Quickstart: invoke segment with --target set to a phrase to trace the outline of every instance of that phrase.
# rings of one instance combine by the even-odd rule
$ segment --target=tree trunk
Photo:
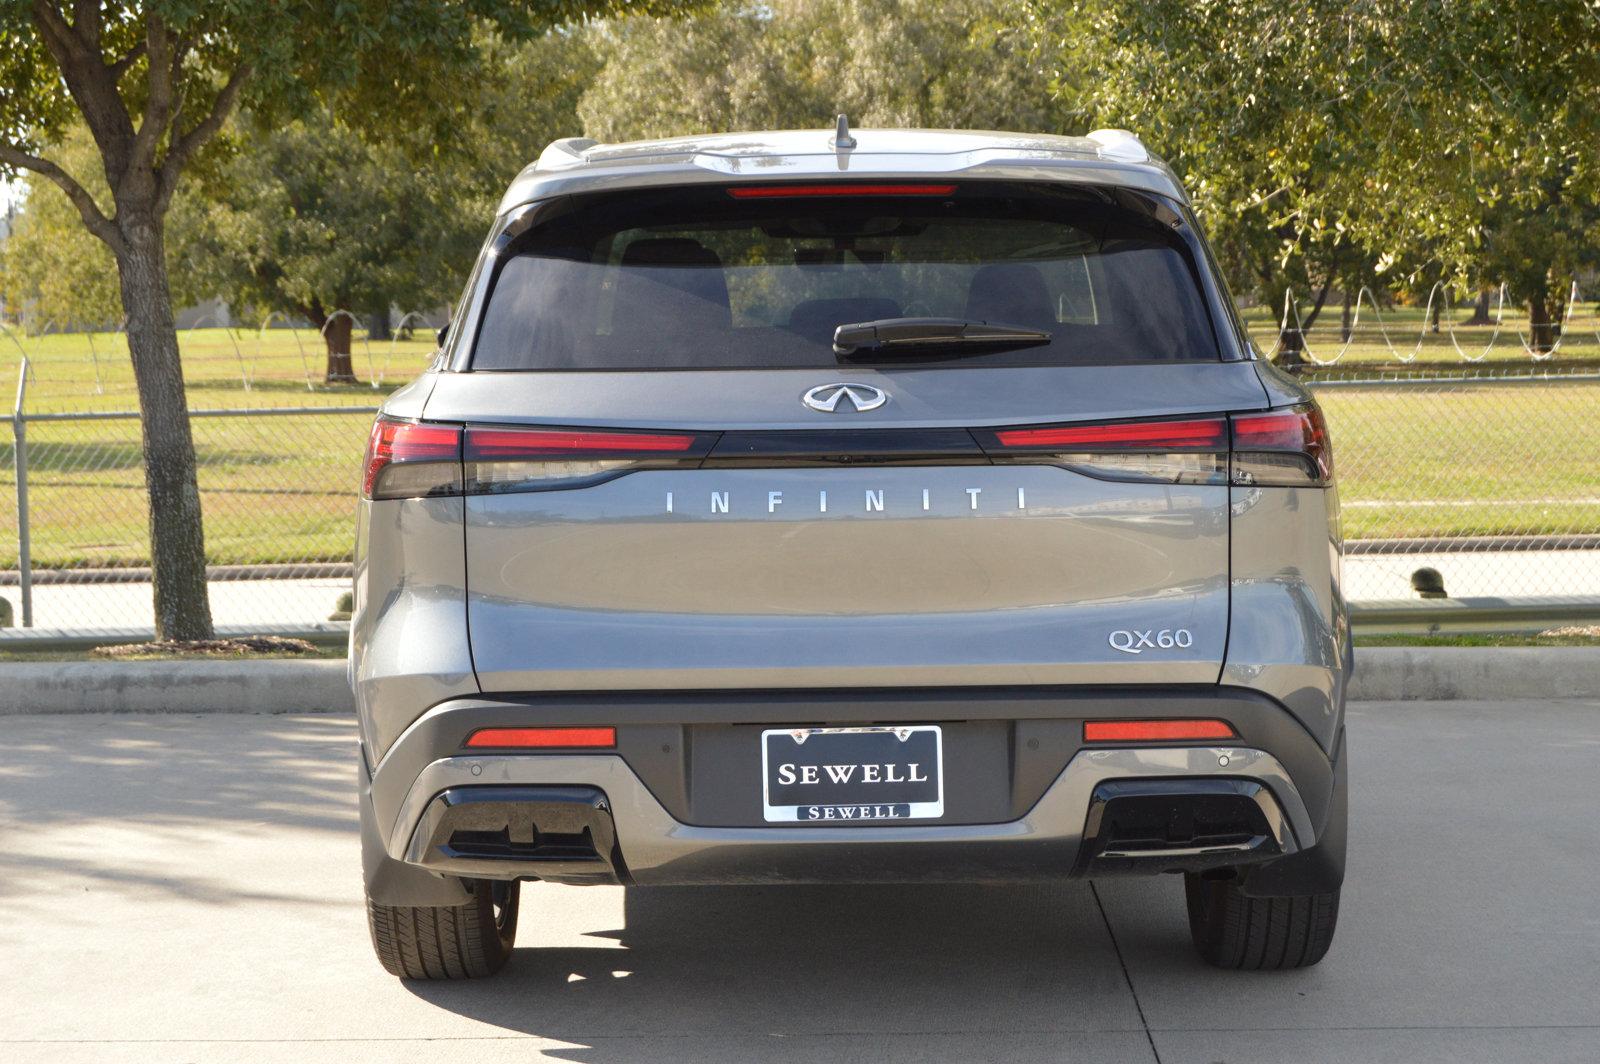
[[[121,216],[117,224],[126,246],[117,263],[126,332],[140,405],[143,462],[149,505],[149,526],[155,627],[158,640],[212,639],[213,625],[209,606],[201,506],[196,474],[196,461],[165,262],[163,223],[153,216]]]
[[[1349,343],[1353,329],[1353,303],[1351,294],[1347,288],[1343,291],[1342,304],[1341,329],[1341,343]]]
[[[1429,315],[1432,334],[1438,334],[1440,330],[1442,308],[1444,301],[1444,292],[1441,288],[1437,292],[1431,306]]]
[[[1296,326],[1292,316],[1280,335],[1280,353],[1278,365],[1288,367],[1304,366],[1307,362],[1304,353],[1307,347],[1306,335],[1312,327],[1324,306],[1331,290],[1332,279],[1331,274],[1317,294],[1311,311]],[[1285,295],[1285,303],[1291,297]]]
[[[1552,312],[1552,302],[1547,287],[1541,286],[1530,296],[1529,304],[1530,346],[1536,353],[1543,354],[1550,352],[1555,346],[1557,330]]]
[[[1483,326],[1493,324],[1488,311],[1492,292],[1489,288],[1479,288],[1472,316],[1467,320],[1466,325]]]
[[[368,314],[368,340],[391,340],[393,335],[390,325],[390,309],[386,302],[379,300]]]
[[[337,313],[325,323],[323,330],[327,356],[327,365],[325,379],[327,383],[356,383],[351,354],[351,342],[353,327],[353,318],[347,313]]]

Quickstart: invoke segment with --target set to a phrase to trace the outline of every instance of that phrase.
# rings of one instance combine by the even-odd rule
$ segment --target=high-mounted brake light
[[[820,184],[780,184],[732,187],[727,190],[734,199],[798,198],[805,197],[849,197],[858,196],[871,197],[894,196],[948,196],[954,193],[957,186],[952,184],[888,183],[868,183],[847,182]]]
[[[567,457],[579,454],[594,455],[686,452],[693,446],[695,439],[693,435],[619,432],[599,432],[468,428],[466,435],[466,460],[501,460],[556,455]]]
[[[501,727],[480,729],[472,733],[465,743],[465,747],[476,748],[594,749],[613,749],[616,744],[615,728],[610,726],[597,727]]]
[[[363,495],[372,499],[415,497],[445,493],[460,487],[461,430],[455,426],[426,424],[380,418],[374,424],[369,437],[363,482]]]
[[[1149,720],[1090,721],[1084,723],[1084,742],[1191,741],[1237,739],[1237,733],[1227,722],[1216,719],[1153,719]]]
[[[1177,421],[1131,422],[1092,425],[1003,430],[996,433],[997,440],[1004,448],[1048,448],[1056,450],[1103,449],[1107,448],[1164,450],[1187,449],[1220,449],[1226,447],[1227,434],[1225,421],[1219,418]]]

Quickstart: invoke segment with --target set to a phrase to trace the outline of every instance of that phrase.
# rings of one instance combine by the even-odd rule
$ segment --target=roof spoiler
[[[580,137],[559,138],[551,143],[543,150],[534,167],[541,170],[558,169],[579,165],[583,162],[583,152],[595,146],[600,142],[592,138]]]

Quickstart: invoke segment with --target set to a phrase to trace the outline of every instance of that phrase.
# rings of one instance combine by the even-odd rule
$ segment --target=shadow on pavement
[[[210,904],[306,900],[283,892],[241,890],[201,859],[207,847],[233,840],[270,839],[288,829],[335,833],[353,840],[358,832],[355,778],[356,733],[353,719],[344,716],[208,717],[200,728],[192,715],[161,716],[25,717],[0,719],[0,836],[0,898],[27,893],[42,874],[113,885],[135,894],[166,894]]]
[[[625,927],[589,935],[594,947],[519,948],[499,977],[471,983],[406,983],[411,993],[439,1007],[498,1027],[584,1046],[557,1051],[562,1058],[587,1062],[680,1059],[792,1059],[800,1038],[815,1052],[818,1036],[870,1039],[873,1046],[892,1045],[896,1035],[925,1041],[942,1033],[972,1045],[977,1060],[1021,1038],[1043,1050],[1068,1038],[1142,1048],[1144,1035],[1093,898],[1083,883],[1048,886],[915,886],[630,888],[625,892]],[[525,893],[520,941],[535,937],[541,914]]]

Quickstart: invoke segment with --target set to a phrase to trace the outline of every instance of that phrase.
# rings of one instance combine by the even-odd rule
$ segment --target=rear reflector
[[[1165,719],[1161,720],[1090,721],[1084,722],[1084,741],[1089,742],[1182,741],[1228,739],[1237,738],[1237,733],[1227,722],[1214,719]]]
[[[464,744],[468,747],[563,749],[615,748],[615,727],[599,727],[486,728],[475,731]]]
[[[584,431],[497,429],[469,428],[466,433],[466,457],[468,461],[520,459],[558,455],[564,457],[587,455],[601,456],[635,454],[677,453],[688,451],[696,441],[694,435]]]
[[[727,190],[733,198],[742,199],[873,196],[949,196],[957,190],[955,184],[861,183],[830,183],[826,184],[784,184],[732,187]]]
[[[369,439],[362,493],[369,498],[388,498],[426,495],[458,485],[460,472],[461,430],[455,426],[416,423],[381,418],[374,423]],[[384,475],[386,470],[409,463],[434,463],[433,468],[413,472],[402,477]]]
[[[1001,430],[995,435],[1003,448],[1047,448],[1061,450],[1141,449],[1160,450],[1185,449],[1225,449],[1227,444],[1226,422],[1220,418],[1175,421],[1130,422],[1090,425]]]

